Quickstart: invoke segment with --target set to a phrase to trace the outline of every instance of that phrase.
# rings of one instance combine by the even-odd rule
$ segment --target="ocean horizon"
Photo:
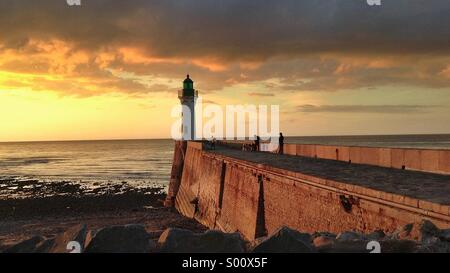
[[[87,187],[94,187],[100,184],[115,184],[126,183],[133,187],[147,187],[151,186],[167,188],[169,181],[173,155],[173,139],[134,139],[130,140],[94,140],[60,141],[12,142],[0,142],[0,181],[5,179],[28,180],[36,180],[46,182],[67,182],[80,183]],[[450,134],[429,134],[425,135],[375,135],[319,136],[286,136],[285,143],[291,143],[357,146],[382,147],[418,148],[427,149],[450,149]]]
[[[290,143],[299,143],[293,141],[300,141],[300,144],[304,142],[310,144],[322,144],[323,141],[336,143],[347,140],[351,140],[357,145],[361,140],[370,138],[372,142],[378,142],[383,143],[383,140],[389,139],[394,140],[393,143],[398,143],[401,145],[402,142],[412,142],[418,138],[426,141],[424,142],[435,142],[438,146],[436,147],[446,147],[450,148],[450,145],[446,146],[447,142],[450,144],[450,133],[440,133],[438,134],[377,134],[357,135],[359,134],[351,135],[304,135],[300,136],[284,135],[286,140],[290,140]],[[53,142],[84,142],[107,141],[151,141],[166,140],[175,141],[171,138],[112,138],[106,139],[83,139],[39,140],[12,140],[0,141],[0,144],[15,143],[30,143]],[[310,141],[318,141],[322,143],[315,143]],[[376,137],[382,137],[375,141]],[[440,145],[444,142],[444,146]]]

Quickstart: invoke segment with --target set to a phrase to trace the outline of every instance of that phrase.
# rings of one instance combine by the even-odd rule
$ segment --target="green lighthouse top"
[[[188,73],[187,75],[187,77],[183,82],[183,90],[191,90],[195,89],[193,87],[193,82],[190,78]]]
[[[195,89],[194,91],[193,81],[190,79],[189,74],[188,74],[186,78],[183,82],[183,89],[178,92],[178,97],[181,99],[189,99],[196,98],[198,95],[198,93]]]

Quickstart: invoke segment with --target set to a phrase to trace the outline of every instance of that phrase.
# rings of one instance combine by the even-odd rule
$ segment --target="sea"
[[[121,184],[125,182],[134,187],[146,187],[153,186],[167,189],[169,181],[173,155],[174,141],[170,139],[160,140],[110,140],[88,141],[60,141],[38,142],[8,142],[0,143],[0,180],[5,179],[27,180],[32,179],[50,183],[67,182],[80,183],[87,186],[97,183]],[[286,137],[285,143],[300,143],[355,146],[416,148],[433,149],[450,149],[450,134],[443,134],[439,135],[405,135],[361,136],[320,136]]]

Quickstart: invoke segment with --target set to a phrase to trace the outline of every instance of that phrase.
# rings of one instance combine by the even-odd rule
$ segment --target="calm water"
[[[62,181],[70,181],[87,184],[102,182],[120,183],[124,181],[133,186],[167,186],[169,180],[173,153],[173,140],[122,140],[120,141],[84,141],[60,142],[0,143],[0,178],[11,177],[19,179],[36,179],[49,182]],[[344,136],[310,137],[286,137],[286,143],[309,143],[339,145],[350,145],[392,147],[437,148],[450,149],[450,135],[410,135],[406,136]]]
[[[110,182],[117,183],[124,181],[134,186],[167,185],[169,180],[173,150],[173,140],[123,140],[113,141],[84,141],[54,142],[0,143],[0,177],[16,177],[20,179],[36,179],[48,181],[70,181],[86,183]]]

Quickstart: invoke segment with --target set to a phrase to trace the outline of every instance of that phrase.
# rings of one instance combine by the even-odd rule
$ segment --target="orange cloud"
[[[222,72],[228,69],[228,68],[227,64],[220,62],[220,61],[213,58],[210,58],[206,57],[204,58],[196,59],[192,60],[192,63],[200,67],[205,68],[213,72]]]

